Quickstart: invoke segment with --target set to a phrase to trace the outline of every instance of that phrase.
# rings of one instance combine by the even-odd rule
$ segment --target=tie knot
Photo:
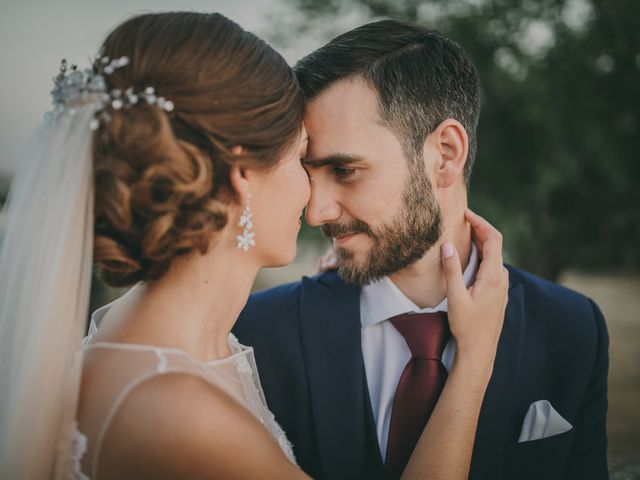
[[[441,360],[443,352],[450,335],[446,314],[443,312],[433,312],[435,313],[402,314],[388,319],[404,338],[414,358]]]

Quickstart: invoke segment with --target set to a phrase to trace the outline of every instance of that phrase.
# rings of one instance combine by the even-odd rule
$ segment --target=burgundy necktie
[[[443,352],[450,335],[446,314],[442,312],[435,313],[405,314],[394,317],[389,320],[404,338],[411,352],[412,356],[403,371],[397,387],[393,403],[388,438],[385,467],[388,479],[398,479],[402,473],[433,410],[446,380],[447,373],[441,362]]]

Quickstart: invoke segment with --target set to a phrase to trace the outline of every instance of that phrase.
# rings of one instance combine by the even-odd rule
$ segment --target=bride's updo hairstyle
[[[153,86],[155,95],[173,101],[173,109],[168,111],[140,100],[136,105],[120,109],[109,108],[110,121],[101,123],[94,136],[93,151],[95,166],[95,233],[94,260],[102,278],[111,286],[126,286],[140,281],[158,279],[177,256],[194,251],[205,253],[213,235],[227,224],[227,206],[236,201],[229,180],[229,165],[239,162],[250,168],[270,168],[292,146],[301,129],[304,106],[303,95],[292,71],[283,58],[263,41],[220,14],[176,12],[136,16],[117,27],[104,42],[101,54],[112,59],[127,56],[130,63],[105,77],[109,89],[141,91]],[[242,156],[231,153],[234,146],[244,147]],[[98,73],[104,68],[99,59],[93,67]]]

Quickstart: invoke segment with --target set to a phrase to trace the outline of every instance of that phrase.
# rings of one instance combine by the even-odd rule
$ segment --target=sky
[[[283,8],[282,0],[80,0],[0,0],[0,78],[0,175],[11,174],[30,134],[49,107],[53,76],[57,73],[62,57],[82,67],[89,66],[88,59],[94,56],[107,33],[123,20],[137,13],[172,10],[218,11],[233,19],[245,28],[259,35],[268,32],[270,19],[274,13]]]

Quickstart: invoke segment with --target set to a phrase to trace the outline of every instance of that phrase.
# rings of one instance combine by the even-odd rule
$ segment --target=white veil
[[[67,460],[72,437],[63,435],[63,429],[73,426],[80,379],[80,366],[74,357],[84,332],[90,291],[93,239],[93,185],[91,151],[92,131],[89,126],[95,113],[95,106],[88,102],[73,109],[67,109],[43,121],[31,139],[26,156],[19,165],[8,198],[4,236],[0,248],[0,478],[15,480],[37,480],[62,476],[65,466],[56,465],[56,456]]]

